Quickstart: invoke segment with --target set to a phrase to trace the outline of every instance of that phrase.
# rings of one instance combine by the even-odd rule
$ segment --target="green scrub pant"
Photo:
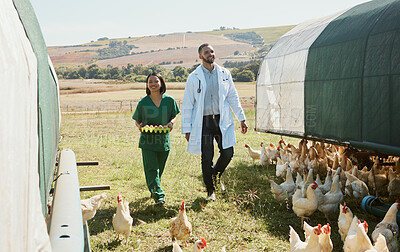
[[[165,194],[161,187],[161,177],[163,173],[164,169],[169,153],[169,151],[154,151],[142,149],[142,155],[145,175],[146,181],[148,188],[151,193],[152,197],[156,202],[160,201],[165,201]]]

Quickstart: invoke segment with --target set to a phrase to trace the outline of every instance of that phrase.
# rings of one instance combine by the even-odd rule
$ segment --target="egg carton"
[[[152,126],[146,125],[141,128],[142,132],[155,133],[165,133],[170,132],[171,129],[168,127],[165,128],[157,126],[156,127],[151,125]]]

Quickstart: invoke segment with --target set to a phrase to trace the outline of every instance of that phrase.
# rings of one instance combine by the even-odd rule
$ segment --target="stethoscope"
[[[201,83],[200,78],[199,80],[199,85],[197,91],[197,93],[200,93],[201,91],[201,85],[200,87]],[[229,80],[227,79],[223,79],[223,81]],[[224,71],[221,72],[224,74]]]
[[[201,88],[200,85],[201,81],[199,79],[199,86],[197,90],[197,93],[200,93],[201,92]]]

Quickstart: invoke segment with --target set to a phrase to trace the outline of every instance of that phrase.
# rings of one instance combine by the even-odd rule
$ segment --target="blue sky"
[[[51,0],[31,0],[42,30],[47,45],[72,45],[84,43],[103,37],[113,38],[142,36],[191,31],[195,32],[202,31],[209,31],[223,26],[227,27],[248,28],[266,27],[288,25],[295,25],[310,19],[322,17],[354,6],[369,0],[264,0],[249,0],[245,1],[231,0],[206,0],[202,1],[180,0],[152,0],[148,1],[126,0],[84,0],[80,1],[74,0],[65,1]]]

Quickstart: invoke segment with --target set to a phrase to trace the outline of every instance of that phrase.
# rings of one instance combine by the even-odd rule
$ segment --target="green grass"
[[[257,149],[261,141],[278,143],[279,136],[250,131],[244,135],[237,131],[237,144],[233,159],[222,178],[227,188],[225,194],[217,190],[217,202],[205,202],[206,191],[202,181],[200,161],[200,156],[186,152],[187,143],[180,131],[180,115],[177,119],[176,127],[171,133],[172,148],[162,179],[162,185],[166,195],[166,205],[165,209],[154,206],[146,187],[140,150],[138,146],[139,133],[132,120],[130,113],[108,113],[104,114],[69,114],[62,117],[61,133],[63,138],[59,147],[72,149],[76,155],[77,161],[99,160],[100,166],[78,167],[80,186],[110,184],[111,190],[106,192],[108,198],[102,205],[93,219],[89,220],[90,239],[93,251],[172,251],[169,233],[170,218],[177,215],[179,204],[184,200],[187,205],[187,215],[193,226],[193,233],[189,247],[182,249],[191,252],[191,245],[198,237],[205,237],[208,243],[207,251],[220,251],[224,245],[227,251],[289,251],[289,225],[293,226],[298,233],[303,237],[300,227],[300,220],[286,203],[278,203],[270,193],[270,187],[267,179],[272,178],[276,180],[273,167],[263,168],[249,158],[243,145],[247,143]],[[116,196],[119,191],[130,204],[131,215],[134,219],[129,245],[125,245],[125,240],[118,241],[111,222],[116,206]],[[371,233],[376,220],[372,216],[361,213],[359,204],[351,200],[348,204],[357,215],[368,220]],[[332,237],[335,251],[341,251],[342,244],[337,231],[337,215],[332,218]],[[311,216],[311,225],[326,224],[325,218],[319,211]],[[254,110],[246,111],[250,130],[254,128]],[[80,198],[88,198],[101,192],[83,192]],[[284,138],[289,142],[298,143],[297,139]],[[141,224],[137,219],[143,220],[147,224]]]

